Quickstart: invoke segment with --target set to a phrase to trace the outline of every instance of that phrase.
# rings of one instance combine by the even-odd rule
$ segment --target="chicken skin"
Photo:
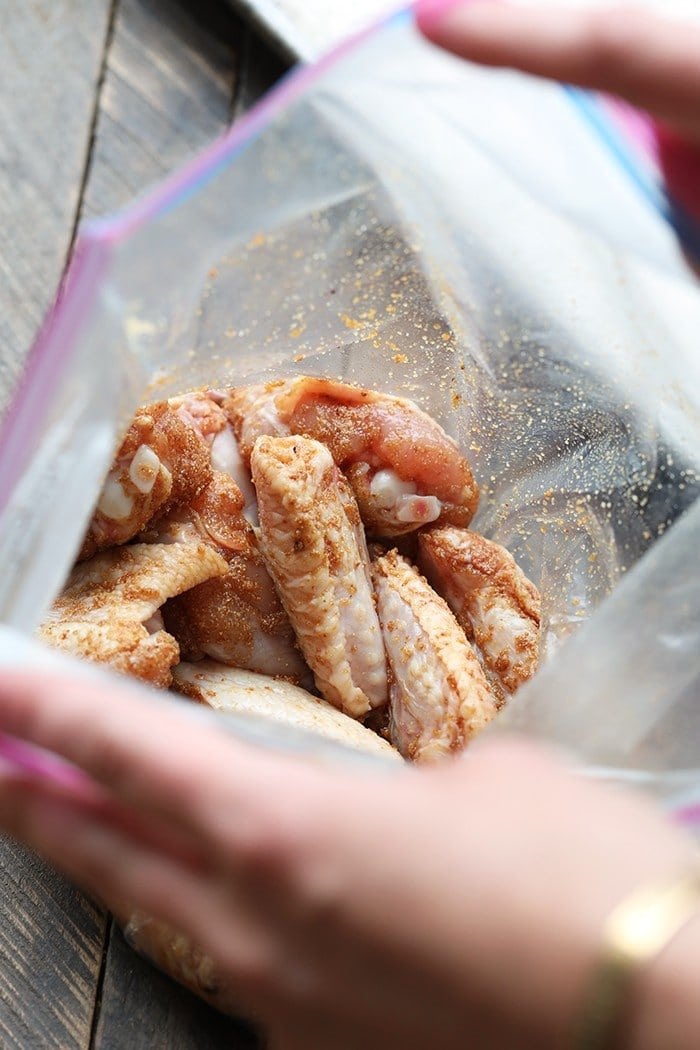
[[[176,410],[164,401],[139,409],[118,451],[113,465],[106,479],[79,555],[79,561],[91,557],[95,552],[129,542],[156,517],[167,512],[170,507],[190,501],[206,486],[211,477],[210,457],[206,447],[197,433],[180,418]]]
[[[208,390],[192,392],[169,399],[168,405],[177,411],[179,418],[196,432],[206,445],[209,451],[211,468],[229,476],[240,490],[244,499],[244,515],[257,524],[256,498],[250,475],[249,464],[243,461],[233,429],[226,412],[221,407],[228,395],[227,391]]]
[[[535,673],[538,665],[541,602],[538,590],[524,574],[508,551],[498,544],[468,530],[445,526],[428,530],[419,536],[420,564],[427,577],[453,610],[458,621],[480,652],[488,678],[502,700],[514,692]]]
[[[226,561],[210,546],[201,542],[183,543],[169,544],[132,544],[104,552],[77,566],[39,631],[40,637],[53,646],[88,660],[108,664],[118,671],[136,676],[156,686],[167,687],[171,680],[171,667],[179,660],[179,650],[176,640],[164,630],[159,610],[167,599],[207,579],[226,572]]]
[[[377,598],[377,606],[391,671],[390,700],[390,739],[403,756],[418,762],[430,762],[460,750],[494,717],[497,707],[477,657],[449,608],[409,561],[393,550],[373,560],[372,572]]]
[[[367,531],[376,536],[399,536],[436,520],[467,526],[478,504],[478,490],[468,463],[453,440],[436,423],[411,401],[332,380],[304,376],[233,390],[222,405],[232,420],[244,459],[249,458],[258,437],[301,434],[323,442],[351,484]]]
[[[352,749],[372,753],[394,761],[400,760],[398,753],[390,744],[360,722],[346,715],[325,701],[288,682],[247,671],[221,665],[211,660],[204,660],[194,664],[182,663],[173,671],[174,688],[190,698],[221,712],[269,719],[276,723],[329,739]]]
[[[155,536],[159,542],[168,542],[189,536],[208,542],[227,562],[226,572],[186,591],[166,604],[162,612],[166,628],[177,639],[184,659],[196,661],[205,655],[226,664],[298,682],[306,681],[309,672],[295,643],[294,633],[263,559],[254,530],[245,517],[245,499],[237,485],[224,473],[215,470],[212,481],[187,508],[179,508],[158,523]]]
[[[388,738],[402,756],[423,763],[461,750],[537,667],[540,629],[540,595],[505,549],[467,529],[478,503],[478,489],[468,462],[453,439],[412,401],[328,378],[298,376],[234,389],[192,391],[139,409],[118,452],[85,537],[78,565],[40,632],[52,644],[164,687],[171,685],[174,665],[183,660],[176,687],[214,697],[214,707],[260,705],[286,724],[325,722],[331,735],[345,732],[349,715],[362,740]],[[370,560],[365,533],[379,543]],[[312,677],[322,702],[295,686],[313,689]]]
[[[357,507],[352,491],[336,466],[328,449],[317,441],[302,437],[264,437],[257,438],[251,457],[252,474],[258,498],[261,549],[304,656],[314,674],[317,687],[325,699],[348,714],[360,718],[386,702],[388,685],[385,654],[371,587],[367,547]]]

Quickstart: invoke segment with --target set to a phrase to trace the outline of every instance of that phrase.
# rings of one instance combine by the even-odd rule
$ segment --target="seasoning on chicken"
[[[428,762],[458,751],[494,717],[497,708],[478,659],[458,623],[446,604],[407,560],[393,550],[373,561],[372,568],[378,610],[391,671],[390,700],[390,739],[403,756],[420,762]]]
[[[160,543],[189,537],[202,540],[212,545],[228,563],[226,572],[194,587],[168,602],[162,610],[166,629],[177,639],[184,659],[196,660],[206,655],[223,663],[301,682],[310,676],[295,643],[294,633],[266,567],[253,529],[244,516],[244,497],[231,478],[215,470],[212,481],[187,508],[178,508],[157,524],[154,537]]]
[[[242,492],[244,499],[244,514],[253,524],[257,524],[256,495],[252,484],[248,463],[244,464],[233,429],[226,413],[221,406],[227,396],[226,391],[208,390],[192,392],[168,399],[169,406],[176,410],[180,419],[200,436],[209,449],[211,469],[229,475]]]
[[[356,718],[387,702],[387,669],[382,637],[372,594],[367,548],[355,498],[325,445],[305,437],[259,437],[251,455],[252,474],[258,497],[262,553],[293,627],[301,650],[314,675],[318,689],[330,703]]]
[[[209,452],[196,431],[186,424],[167,402],[160,402],[139,409],[118,451],[113,465],[105,482],[79,555],[79,561],[91,557],[95,552],[128,542],[147,526],[157,515],[166,513],[170,507],[190,501],[207,485],[211,477]]]
[[[176,640],[164,630],[159,608],[167,599],[226,570],[226,561],[210,546],[200,542],[167,544],[137,544],[119,547],[99,554],[74,569],[63,592],[56,601],[47,619],[39,630],[40,636],[51,645],[88,660],[110,664],[114,669],[143,679],[157,686],[168,686],[171,679],[170,668],[180,659]]]
[[[363,522],[371,534],[395,537],[437,520],[467,526],[478,504],[478,490],[468,463],[453,440],[436,423],[411,401],[332,380],[304,376],[233,390],[223,405],[234,425],[243,458],[250,457],[255,441],[260,435],[281,436],[299,433],[324,443],[352,485]]]
[[[386,741],[354,719],[349,717],[330,704],[287,682],[251,672],[222,666],[209,659],[195,664],[181,663],[173,671],[173,684],[176,689],[192,699],[205,704],[221,712],[263,718],[299,730],[322,736],[350,748],[376,754],[394,760],[400,760],[397,751]]]
[[[502,546],[468,530],[451,527],[439,527],[427,531],[419,536],[420,565],[435,588],[446,600],[469,638],[473,640],[481,654],[486,672],[500,699],[504,699],[535,674],[538,665],[541,602],[539,592]]]

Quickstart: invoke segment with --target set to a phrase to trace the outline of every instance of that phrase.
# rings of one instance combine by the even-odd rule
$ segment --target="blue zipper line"
[[[688,214],[686,210],[670,197],[658,180],[644,170],[602,109],[596,97],[588,91],[567,85],[563,85],[574,106],[587,121],[649,204],[669,223],[684,246],[696,259],[700,260],[700,224]]]

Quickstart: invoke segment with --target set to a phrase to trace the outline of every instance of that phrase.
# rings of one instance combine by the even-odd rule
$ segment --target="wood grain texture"
[[[235,38],[229,34],[241,32],[238,21],[228,12],[222,26],[220,18],[206,17],[211,4],[168,0],[119,0],[98,113],[95,138],[81,218],[86,218],[116,210],[173,170],[217,136],[228,124],[235,77]]]
[[[58,285],[77,219],[114,210],[168,172],[224,129],[233,113],[244,109],[280,70],[274,62],[267,73],[265,51],[245,43],[247,73],[240,92],[234,91],[237,50],[248,37],[238,21],[215,0],[115,0],[110,21],[110,0],[7,0],[0,53],[0,219],[0,402]],[[0,1046],[12,1050],[29,1047],[143,1049],[155,1046],[186,1048],[232,1047],[247,1050],[258,1045],[246,1026],[227,1020],[186,993],[137,957],[117,933],[111,934],[104,954],[108,920],[100,910],[14,843],[0,843]]]
[[[111,6],[110,0],[4,0],[0,53],[0,410],[6,401],[32,339],[59,281],[72,239],[86,159],[91,138],[95,98],[101,70]],[[105,930],[105,915],[31,855],[11,841],[0,841],[0,1045],[8,1050],[32,1047],[83,1048],[89,1038]]]
[[[101,1008],[95,1032],[94,1050],[123,1050],[139,1048],[154,1050],[254,1050],[260,1045],[251,1030],[246,1026],[214,1011],[191,993],[173,982],[140,957],[128,946],[119,930],[114,926],[111,934],[102,990]]]
[[[249,45],[243,25],[220,2],[203,0],[120,0],[117,6],[96,125],[95,139],[83,201],[82,218],[113,211],[174,169],[226,128],[234,111],[250,104],[280,71],[275,62],[268,74],[265,52]],[[110,935],[93,1031],[94,1050],[201,1050],[227,1049],[251,1050],[259,1045],[246,1026],[220,1015],[140,959],[114,927]],[[245,92],[238,90],[238,55],[244,54],[246,71],[253,61],[257,74],[244,77]]]
[[[103,912],[21,847],[5,839],[0,846],[0,1046],[5,1050],[24,1050],[35,1047],[69,1050],[87,1047],[93,1018],[95,994],[103,948],[106,920]]]
[[[0,411],[6,402],[33,337],[52,298],[63,269],[71,239],[80,193],[81,181],[90,140],[95,93],[100,73],[111,0],[3,0],[0,39]]]

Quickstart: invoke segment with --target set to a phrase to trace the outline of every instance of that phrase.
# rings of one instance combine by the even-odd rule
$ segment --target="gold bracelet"
[[[611,912],[604,925],[601,957],[590,983],[584,1009],[581,1015],[573,1044],[574,1050],[611,1050],[619,1033],[619,1024],[638,970],[657,956],[689,920],[700,911],[700,865],[693,870],[671,880],[658,881],[636,889]]]

